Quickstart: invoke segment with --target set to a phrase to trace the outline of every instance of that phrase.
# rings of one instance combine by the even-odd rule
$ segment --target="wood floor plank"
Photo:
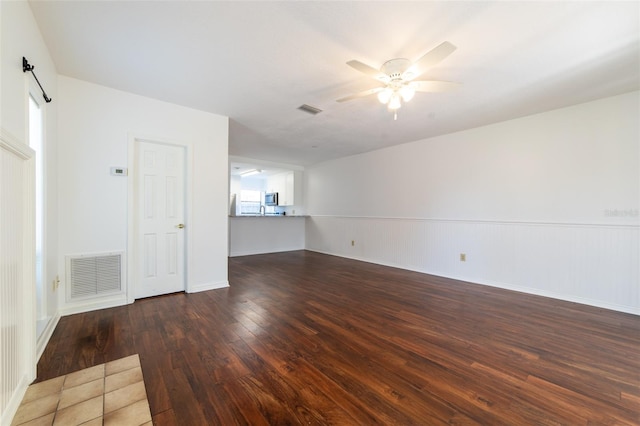
[[[154,426],[170,426],[174,425],[179,424],[177,418],[176,420],[175,413],[171,410],[167,410],[158,413],[152,416],[152,421]]]
[[[192,294],[181,293],[139,300],[132,305],[62,317],[38,365],[37,382],[133,354],[139,353],[154,425],[242,425],[299,424],[372,425],[376,424],[575,425],[640,425],[640,317],[633,315],[305,251],[230,258],[229,262],[229,288]]]

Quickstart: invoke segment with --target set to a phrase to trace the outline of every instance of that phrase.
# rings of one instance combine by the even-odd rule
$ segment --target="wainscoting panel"
[[[35,280],[35,236],[34,195],[35,187],[33,151],[0,128],[0,425],[9,424],[16,411],[29,383],[35,378]]]
[[[315,251],[447,277],[561,299],[640,315],[640,227],[636,225],[601,225],[499,222],[391,218],[312,216],[306,220],[306,249]],[[463,253],[466,261],[460,260]]]

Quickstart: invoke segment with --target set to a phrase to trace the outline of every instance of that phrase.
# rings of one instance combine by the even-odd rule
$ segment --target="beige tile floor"
[[[152,425],[151,417],[138,354],[75,372],[29,386],[24,398],[12,422],[12,426],[49,426],[106,425],[130,426]]]

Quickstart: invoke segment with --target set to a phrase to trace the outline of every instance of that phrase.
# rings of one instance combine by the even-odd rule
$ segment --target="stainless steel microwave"
[[[278,206],[278,194],[279,193],[276,192],[272,193],[266,193],[265,196],[265,206]]]

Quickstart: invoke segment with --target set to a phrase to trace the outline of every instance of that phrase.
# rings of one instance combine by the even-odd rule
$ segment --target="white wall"
[[[26,57],[31,65],[35,66],[34,71],[46,91],[48,96],[54,100],[46,105],[41,97],[37,98],[44,106],[45,176],[45,201],[46,205],[45,232],[46,260],[44,266],[44,280],[46,291],[46,302],[48,314],[53,316],[57,311],[57,298],[53,291],[52,283],[57,273],[58,246],[57,213],[57,137],[58,109],[57,72],[27,2],[23,1],[2,2],[0,7],[1,23],[0,27],[2,44],[0,49],[1,61],[0,84],[0,126],[18,140],[28,144],[28,97],[29,85],[38,87],[30,73],[24,73],[22,67],[22,56]]]
[[[640,141],[639,122],[639,91],[466,131],[415,142],[320,164],[307,169],[306,191],[308,213],[306,244],[308,249],[549,296],[640,314],[639,256]],[[467,255],[466,263],[459,260],[460,252]]]
[[[110,176],[110,166],[128,166],[129,141],[132,136],[162,141],[169,141],[188,146],[193,168],[188,179],[192,184],[186,198],[190,200],[187,216],[192,220],[187,222],[187,291],[193,291],[227,286],[228,148],[228,118],[167,103],[100,86],[60,75],[59,80],[60,106],[60,150],[60,267],[64,270],[64,255],[73,254],[127,251],[127,178]],[[66,304],[63,312],[82,310],[88,307]]]
[[[29,84],[36,84],[30,73],[24,73],[22,67],[22,56],[26,57],[30,63],[36,67],[35,72],[48,94],[54,101],[44,106],[45,167],[46,203],[47,216],[45,224],[45,249],[46,258],[44,264],[45,303],[48,315],[55,316],[57,309],[57,298],[51,285],[57,272],[57,162],[57,75],[54,64],[49,54],[27,2],[23,1],[0,1],[0,130],[3,135],[7,135],[18,144],[28,145],[28,100]],[[2,330],[15,330],[24,339],[30,339],[28,353],[21,347],[8,347],[4,346],[0,348],[0,360],[10,360],[15,355],[23,361],[22,372],[12,371],[12,374],[22,374],[24,378],[22,386],[8,393],[6,386],[2,386],[2,398],[3,403],[0,407],[0,424],[9,423],[29,382],[35,378],[36,349],[35,334],[35,314],[33,323],[27,330],[4,322],[7,317],[3,315]],[[29,282],[24,284],[29,288],[20,310],[29,310],[30,305],[35,308],[35,294]],[[2,385],[8,384],[8,377],[5,371],[0,371],[0,377],[4,378]],[[8,201],[7,194],[1,194],[0,205]],[[1,232],[2,240],[0,245],[6,247],[5,234]],[[1,305],[0,312],[8,311],[6,306]],[[49,328],[49,333],[55,324],[55,318]],[[3,261],[8,257],[6,253],[0,257]],[[22,256],[24,263],[28,261],[27,256]],[[6,398],[10,398],[10,403],[5,406]],[[3,367],[12,367],[7,361]],[[21,257],[12,252],[13,257]]]
[[[28,144],[27,110],[28,104],[25,95],[28,89],[28,85],[32,78],[30,73],[24,73],[22,66],[22,56],[26,57],[30,64],[34,65],[36,74],[50,97],[56,99],[56,70],[27,2],[22,0],[13,2],[2,2],[0,7],[1,15],[1,64],[0,87],[2,95],[0,99],[0,115],[2,127],[16,138]],[[54,118],[56,105],[52,102],[47,109],[49,118]],[[46,124],[51,126],[51,121]]]

